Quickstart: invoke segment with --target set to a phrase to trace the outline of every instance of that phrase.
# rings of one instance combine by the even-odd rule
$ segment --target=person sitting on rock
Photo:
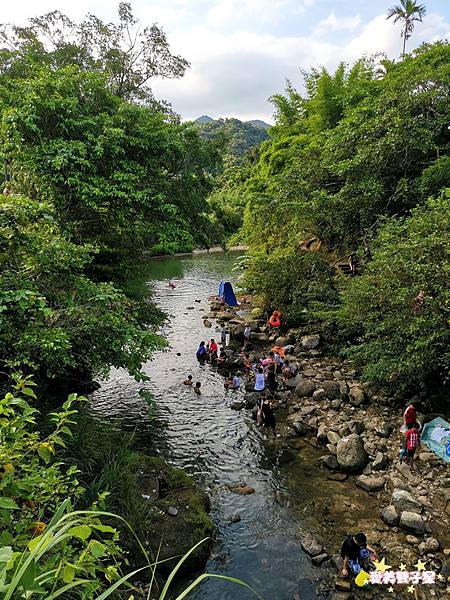
[[[370,559],[376,560],[376,554],[374,550],[367,545],[366,535],[363,533],[357,533],[355,536],[349,535],[345,538],[341,548],[341,557],[343,561],[342,577],[346,578],[349,574],[350,569],[354,575],[358,575],[363,567],[367,571],[371,570],[370,563]]]
[[[220,364],[224,364],[226,360],[226,353],[224,349],[225,348],[221,348],[218,359],[217,358],[217,362],[220,366]]]
[[[229,374],[224,383],[224,388],[227,390],[232,388],[233,386],[233,379],[231,375],[230,376]]]
[[[193,384],[193,379],[192,375],[188,375],[187,379],[183,381],[183,384],[188,386],[192,386]]]
[[[280,327],[281,323],[279,311],[274,310],[268,321],[270,331],[271,330]]]

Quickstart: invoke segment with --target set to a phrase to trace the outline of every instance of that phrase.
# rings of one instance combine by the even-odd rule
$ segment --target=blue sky
[[[173,50],[191,61],[190,69],[182,80],[155,81],[153,87],[156,95],[168,99],[184,119],[192,119],[204,113],[214,117],[262,118],[271,121],[272,108],[267,99],[272,94],[283,90],[287,77],[297,86],[301,85],[300,69],[307,69],[312,66],[324,66],[332,70],[340,61],[352,62],[362,55],[383,52],[393,58],[398,57],[401,50],[400,27],[385,19],[386,10],[397,0],[133,0],[134,13],[146,24],[156,22],[165,29]],[[89,11],[104,19],[114,19],[117,3],[107,0],[58,0],[22,0],[2,7],[1,21],[25,22],[23,18],[58,9],[77,20]],[[409,42],[409,49],[423,42],[445,38],[450,39],[450,0],[421,0],[428,10],[423,24],[418,24],[414,36]]]

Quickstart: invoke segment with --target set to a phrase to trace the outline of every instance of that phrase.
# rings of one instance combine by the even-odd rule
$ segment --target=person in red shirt
[[[420,437],[419,424],[415,421],[405,433],[405,441],[406,459],[410,459],[411,463],[410,467],[412,473],[414,462],[414,456],[416,452],[420,446]]]
[[[218,349],[218,345],[213,338],[208,342],[209,358],[211,363],[216,362],[217,360]]]

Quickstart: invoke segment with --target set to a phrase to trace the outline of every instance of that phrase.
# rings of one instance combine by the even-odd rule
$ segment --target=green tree
[[[0,69],[3,74],[8,74],[12,77],[28,75],[38,66],[46,65],[54,69],[75,65],[81,69],[105,73],[109,87],[114,94],[127,100],[154,103],[150,83],[154,77],[178,78],[183,76],[189,64],[186,60],[171,53],[168,41],[163,30],[155,24],[143,27],[133,15],[131,5],[126,2],[120,2],[118,9],[118,23],[106,23],[90,13],[82,23],[75,23],[60,11],[54,11],[39,17],[29,19],[29,26],[0,25],[0,41],[4,44],[0,56]]]
[[[419,386],[427,382],[434,384],[446,378],[450,370],[450,295],[448,283],[450,272],[449,266],[450,248],[450,190],[446,190],[440,197],[414,209],[410,217],[389,220],[381,227],[373,246],[373,259],[366,267],[360,276],[349,280],[342,295],[342,305],[337,314],[341,331],[345,332],[355,341],[346,353],[363,367],[365,376],[369,379],[384,382],[400,382],[408,386]]]
[[[400,4],[390,8],[387,13],[387,18],[389,19],[393,18],[395,23],[402,22],[402,31],[401,35],[403,38],[403,49],[402,56],[405,56],[407,40],[411,37],[415,27],[415,22],[422,22],[423,18],[426,14],[426,7],[415,0],[400,0]]]

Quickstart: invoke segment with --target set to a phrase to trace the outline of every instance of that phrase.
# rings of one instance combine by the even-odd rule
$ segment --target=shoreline
[[[201,255],[210,254],[216,254],[232,252],[247,252],[247,246],[243,245],[237,245],[229,248],[225,248],[220,246],[216,246],[206,249],[197,248],[192,250],[191,252],[185,252],[179,253],[158,255],[154,255],[150,254],[150,251],[144,251],[143,256],[147,259],[157,259],[176,258],[192,256],[193,257]]]
[[[380,559],[384,556],[395,571],[402,562],[412,573],[419,559],[444,579],[433,586],[421,585],[419,598],[448,598],[450,574],[450,475],[447,464],[422,444],[415,462],[415,473],[410,473],[409,465],[399,462],[401,414],[407,398],[393,397],[379,387],[361,382],[351,363],[322,352],[320,337],[293,329],[281,337],[285,345],[290,342],[296,346],[290,358],[299,368],[298,374],[275,392],[274,403],[281,443],[298,445],[301,455],[309,447],[323,452],[314,466],[328,485],[333,484],[338,501],[324,496],[312,514],[315,525],[302,535],[301,545],[315,566],[320,567],[317,592],[329,594],[333,600],[350,600],[356,591],[364,594],[364,598],[378,598],[377,586],[372,586],[372,591],[356,587],[351,580],[338,577],[341,565],[337,540],[347,526],[347,533],[365,531],[369,545],[374,545]],[[224,371],[232,372],[242,367],[242,348],[243,325],[246,320],[252,321],[255,337],[248,353],[256,359],[266,354],[275,343],[276,336],[266,333],[265,323],[231,310],[222,315],[213,304],[208,318],[227,322],[231,335]],[[234,410],[253,409],[256,402],[252,384],[246,383],[243,401],[234,403]],[[388,597],[405,597],[406,588],[398,586]],[[364,513],[365,504],[372,506],[371,519]],[[418,410],[420,422],[431,412]],[[379,586],[379,593],[387,592],[387,587]]]

